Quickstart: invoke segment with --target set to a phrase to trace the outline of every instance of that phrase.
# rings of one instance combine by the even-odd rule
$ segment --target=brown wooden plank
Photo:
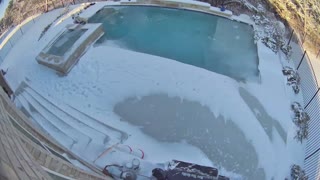
[[[9,164],[5,162],[0,160],[0,179],[3,180],[7,180],[5,179],[12,180],[19,180],[18,176],[17,175],[10,165]]]
[[[16,153],[14,153],[20,163],[23,167],[28,176],[32,179],[46,179],[48,178],[42,174],[45,172],[42,172],[43,170],[36,167],[28,155],[26,154],[19,141],[20,139],[19,137],[16,133],[17,130],[13,127],[9,119],[8,120],[9,117],[5,114],[7,113],[1,113],[3,116],[3,122],[7,124],[4,129],[5,130],[7,130],[7,135],[11,135],[11,139],[9,139],[9,142],[13,150],[14,148]],[[0,111],[3,112],[4,112],[3,102],[0,102]]]
[[[13,168],[18,176],[22,179],[24,180],[24,179],[26,180],[31,179],[29,177],[24,170],[24,169],[17,159],[18,158],[14,155],[13,151],[14,151],[11,147],[9,148],[5,148],[6,153],[8,158],[9,158],[11,167],[13,167]],[[6,137],[2,138],[1,137],[3,144],[8,144],[10,146],[8,141]]]
[[[1,88],[0,89],[0,99],[4,104],[5,111],[6,111],[9,116],[25,128],[29,132],[35,137],[40,140],[45,144],[49,145],[51,147],[57,152],[62,153],[60,154],[65,153],[72,157],[76,159],[100,176],[104,176],[104,175],[101,171],[101,170],[96,167],[85,161],[80,157],[73,153],[73,152],[62,146],[54,139],[43,132],[40,131],[32,125],[31,121],[19,110],[17,110],[15,106],[9,99]]]
[[[0,70],[0,86],[5,89],[5,91],[9,94],[7,95],[12,95],[13,93],[13,91],[10,87],[8,83],[5,78],[4,74],[2,70]]]
[[[8,163],[3,163],[6,167],[10,167],[17,177],[23,180],[34,179],[51,179],[45,171],[41,167],[38,162],[43,161],[44,165],[51,167],[50,170],[54,170],[59,173],[60,172],[67,176],[74,177],[75,174],[78,178],[93,179],[110,179],[109,177],[105,177],[87,172],[75,167],[75,166],[55,156],[43,149],[37,144],[32,141],[26,136],[17,129],[13,125],[9,117],[9,112],[5,108],[3,103],[10,103],[6,101],[7,97],[4,97],[3,91],[0,89],[0,155],[3,157],[7,157],[6,161]],[[17,110],[13,107],[9,107],[10,112],[14,113],[19,110]],[[0,176],[1,180],[7,178],[2,173]],[[5,162],[1,160],[4,159],[0,157],[0,162]],[[12,120],[17,122],[14,118]],[[35,153],[40,154],[37,156]],[[35,158],[38,157],[38,160]]]
[[[1,160],[7,163],[8,165],[10,162],[8,158],[4,149],[5,148],[2,143],[0,139],[0,156]]]
[[[24,159],[24,160],[26,163],[27,168],[26,169],[30,168],[31,171],[29,172],[33,171],[33,172],[36,176],[37,177],[40,179],[47,179],[49,178],[45,175],[43,174],[45,173],[42,168],[41,170],[38,165],[37,167],[32,160],[32,157],[27,153],[25,151],[23,147],[19,142],[20,139],[18,137],[16,140],[16,144]]]
[[[10,147],[7,151],[8,156],[11,160],[12,165],[16,165],[21,172],[24,172],[23,175],[30,176],[35,178],[35,176],[33,176],[33,173],[27,171],[30,169],[24,169],[26,168],[24,164],[23,163],[23,158],[19,156],[18,157],[19,151],[14,142],[15,138],[16,139],[10,132],[12,132],[12,129],[11,131],[7,128],[10,128],[10,124],[8,124],[8,120],[5,119],[5,118],[1,118],[1,123],[5,133],[5,137],[6,135],[7,139],[2,139],[5,141],[10,145],[6,147]],[[0,112],[2,112],[3,112],[2,103],[1,101],[0,106]],[[3,113],[1,113],[3,117]]]

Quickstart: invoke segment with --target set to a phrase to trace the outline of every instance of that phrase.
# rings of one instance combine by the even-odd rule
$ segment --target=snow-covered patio
[[[290,87],[286,85],[286,80],[281,71],[286,62],[284,55],[275,53],[259,41],[257,43],[258,48],[260,77],[259,81],[240,82],[226,76],[168,59],[114,47],[100,46],[95,47],[91,46],[67,76],[60,76],[53,70],[38,64],[35,58],[51,39],[67,25],[73,23],[69,13],[59,18],[64,21],[55,21],[46,34],[38,41],[40,35],[43,29],[60,15],[63,9],[58,9],[40,16],[33,26],[29,29],[8,54],[0,68],[8,70],[6,77],[13,89],[17,90],[16,104],[26,112],[40,128],[46,131],[59,142],[90,162],[102,168],[107,164],[127,161],[132,155],[122,151],[100,156],[108,148],[120,143],[143,151],[146,155],[142,161],[148,171],[148,164],[164,163],[174,159],[210,166],[217,167],[221,173],[234,179],[284,179],[289,173],[291,164],[303,164],[304,156],[304,145],[294,139],[296,128],[293,122],[290,106],[293,101],[301,101],[301,94],[295,95]],[[98,3],[82,13],[92,14],[107,3]],[[249,21],[244,16],[234,18]],[[73,10],[79,6],[72,6]]]

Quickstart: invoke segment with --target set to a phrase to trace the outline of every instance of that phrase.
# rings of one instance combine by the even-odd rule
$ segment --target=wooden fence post
[[[290,43],[293,36],[294,31],[293,29],[290,35],[289,41],[288,41],[287,45],[288,47]]]

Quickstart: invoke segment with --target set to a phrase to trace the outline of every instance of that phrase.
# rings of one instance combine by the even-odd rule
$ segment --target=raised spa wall
[[[39,54],[36,58],[38,63],[44,65],[57,71],[65,75],[67,74],[78,61],[80,57],[84,54],[88,47],[100,37],[104,34],[104,31],[101,22],[96,24],[77,25],[68,25],[59,33],[53,39]],[[81,29],[86,30],[85,33],[80,36],[70,48],[70,49],[61,56],[49,53],[49,50],[53,44],[57,41],[62,34],[70,30],[74,30],[77,29]]]

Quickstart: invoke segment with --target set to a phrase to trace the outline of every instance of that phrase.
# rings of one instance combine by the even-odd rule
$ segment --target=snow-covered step
[[[84,134],[89,137],[98,144],[106,144],[109,140],[109,136],[100,131],[91,127],[85,123],[77,119],[64,111],[46,100],[37,94],[31,91],[30,88],[26,88],[24,92],[22,93],[25,93],[31,97],[36,101],[46,108],[46,110],[53,114],[58,118],[65,122],[71,126]]]
[[[50,105],[50,107],[54,107],[59,110],[63,112],[68,116],[73,118],[84,124],[85,124],[89,127],[106,135],[110,138],[111,144],[116,144],[114,143],[122,142],[128,138],[128,134],[124,132],[105,124],[105,122],[98,120],[68,105],[62,103],[58,103],[57,101],[44,96],[33,88],[24,82],[25,86],[24,91],[26,91],[35,98],[43,103],[43,104]]]
[[[103,128],[105,129],[104,131],[108,132],[109,136],[119,140],[118,142],[124,143],[123,142],[128,139],[128,134],[125,132],[115,128],[108,125],[104,122],[100,120],[96,119],[85,113],[69,105],[66,105],[67,109],[71,111],[70,112],[74,113],[75,115],[76,116],[81,119],[87,120],[93,123],[93,124],[100,125],[99,128]]]
[[[76,141],[67,135],[55,126],[49,121],[47,120],[41,115],[33,110],[33,108],[25,99],[25,98],[19,95],[19,96],[16,97],[16,100],[18,100],[21,106],[21,108],[24,108],[25,110],[31,118],[34,124],[35,121],[44,131],[44,132],[48,134],[55,139],[61,140],[63,140],[58,142],[62,144],[62,145],[69,149],[73,148],[72,147],[76,142]]]
[[[57,117],[56,115],[50,112],[38,102],[31,97],[27,94],[26,93],[22,93],[18,96],[22,96],[29,104],[33,109],[33,111],[38,113],[39,114],[45,119],[50,122],[62,132],[63,132],[74,140],[75,140],[79,148],[85,149],[87,146],[92,140],[92,139],[76,129]]]
[[[24,102],[20,102],[24,100],[21,100],[21,98],[19,99],[20,98],[15,98],[14,101],[15,104],[18,109],[29,118],[28,120],[32,123],[33,126],[44,132],[46,131],[46,130],[42,128],[38,122],[33,119],[31,115],[28,111],[23,105],[22,107],[22,103],[25,104],[26,107],[26,103],[28,106],[28,103]],[[29,109],[30,109],[29,105],[28,108]]]
[[[103,153],[107,149],[109,148],[110,144],[106,145],[102,143],[98,143],[90,138],[80,134],[81,133],[74,130],[76,129],[68,128],[61,128],[61,124],[57,123],[57,119],[53,118],[52,116],[48,116],[48,112],[44,112],[45,110],[31,97],[25,92],[18,94],[17,99],[20,104],[27,112],[31,117],[44,131],[55,139],[61,144],[76,154],[89,162],[93,162],[99,154]],[[75,138],[75,134],[79,138]]]

